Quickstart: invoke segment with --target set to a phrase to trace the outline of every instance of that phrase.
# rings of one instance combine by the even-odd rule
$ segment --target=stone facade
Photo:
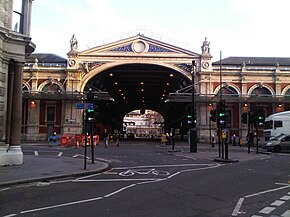
[[[128,64],[137,64],[158,65],[175,72],[191,82],[192,76],[192,61],[196,62],[194,72],[197,114],[198,139],[202,142],[209,142],[212,135],[216,135],[216,124],[210,121],[210,111],[216,107],[220,99],[220,91],[222,91],[222,96],[226,101],[227,109],[230,113],[230,122],[227,127],[231,135],[245,139],[248,125],[241,123],[241,114],[250,110],[255,106],[262,106],[267,115],[280,111],[289,110],[290,105],[288,100],[290,75],[290,58],[230,57],[213,63],[209,44],[206,38],[201,47],[201,54],[196,53],[154,40],[142,35],[136,36],[79,52],[75,35],[71,40],[71,49],[68,53],[68,58],[58,62],[53,58],[40,61],[32,58],[25,64],[24,82],[27,93],[24,97],[24,108],[26,112],[24,116],[22,132],[23,139],[43,140],[47,138],[50,125],[48,108],[54,107],[54,118],[51,122],[54,131],[61,134],[66,133],[79,134],[82,128],[82,111],[75,108],[75,104],[83,101],[83,94],[87,87],[88,82],[95,76],[109,69]],[[191,103],[191,88],[182,88],[182,89],[167,95],[169,102]],[[45,89],[47,85],[55,88],[49,92]],[[258,134],[263,137],[263,129],[259,128]],[[35,107],[30,106],[32,101],[36,101]],[[45,54],[35,54],[35,59]]]
[[[20,9],[14,7],[13,1],[7,0],[0,0],[0,51],[1,49],[0,56],[0,165],[17,165],[23,163],[23,156],[20,145],[22,105],[22,97],[23,65],[25,61],[25,56],[34,51],[35,45],[31,42],[30,33],[30,26],[31,8],[32,0],[27,0],[19,1],[23,7]]]

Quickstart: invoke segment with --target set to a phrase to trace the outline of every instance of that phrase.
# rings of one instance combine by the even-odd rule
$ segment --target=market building
[[[206,38],[201,45],[201,52],[193,52],[140,34],[110,43],[94,47],[84,51],[78,51],[78,42],[75,35],[70,39],[71,46],[66,59],[52,54],[33,54],[28,57],[24,68],[23,91],[23,99],[22,140],[45,140],[55,132],[59,134],[78,134],[82,132],[83,120],[83,110],[76,108],[76,104],[86,102],[86,98],[91,91],[94,96],[95,117],[93,125],[95,133],[101,135],[104,128],[108,128],[111,132],[122,131],[124,125],[123,120],[125,115],[137,109],[143,110],[148,109],[158,112],[163,116],[164,121],[162,131],[175,131],[177,136],[183,137],[190,127],[187,122],[187,116],[190,112],[191,102],[192,79],[194,79],[194,88],[196,99],[196,105],[198,137],[199,142],[209,142],[212,135],[216,135],[216,122],[210,121],[210,111],[217,107],[221,95],[226,102],[226,106],[229,117],[227,128],[231,134],[245,139],[249,125],[241,123],[241,114],[259,106],[264,110],[266,115],[282,111],[289,110],[290,76],[290,58],[236,57],[229,57],[213,63],[209,42]],[[259,126],[258,135],[263,137],[263,128]],[[191,66],[194,61],[195,67]]]

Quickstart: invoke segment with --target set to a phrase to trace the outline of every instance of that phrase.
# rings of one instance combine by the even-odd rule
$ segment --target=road
[[[0,189],[1,216],[89,216],[112,217],[141,217],[145,216],[172,217],[186,216],[195,217],[222,217],[237,216],[266,217],[275,216],[290,217],[290,161],[289,154],[260,155],[254,159],[231,164],[221,164],[208,159],[201,159],[168,152],[168,149],[152,143],[129,143],[120,148],[110,147],[106,149],[99,146],[96,150],[96,158],[110,162],[112,169],[103,173],[75,179],[55,180],[50,182],[34,183]],[[71,157],[82,154],[82,149],[61,149],[57,148],[49,149],[37,146],[23,147],[25,152],[38,153],[58,154],[62,151],[62,155]]]

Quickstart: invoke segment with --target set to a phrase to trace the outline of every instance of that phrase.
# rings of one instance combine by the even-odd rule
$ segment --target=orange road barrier
[[[74,137],[74,135],[70,134],[63,134],[61,137],[61,146],[66,146],[64,147],[69,146],[74,146],[76,145],[76,141]]]
[[[94,135],[93,138],[93,142],[94,146],[97,146],[99,143],[99,135]]]

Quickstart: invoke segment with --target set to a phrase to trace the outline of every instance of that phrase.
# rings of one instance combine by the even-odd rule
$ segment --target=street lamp
[[[192,97],[191,113],[192,115],[192,120],[190,132],[190,152],[193,153],[193,152],[196,153],[197,151],[197,139],[196,122],[196,116],[195,111],[196,107],[195,98],[195,90],[194,86],[195,82],[195,76],[196,64],[194,60],[192,62]]]

